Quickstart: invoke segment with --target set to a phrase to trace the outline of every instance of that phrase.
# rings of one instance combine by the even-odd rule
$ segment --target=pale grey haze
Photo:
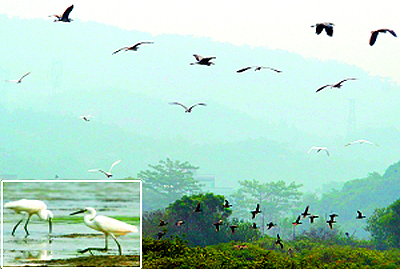
[[[214,174],[220,187],[245,179],[294,181],[305,184],[306,188],[314,189],[326,183],[364,177],[370,172],[376,171],[382,173],[391,164],[399,161],[400,87],[389,78],[371,75],[362,68],[333,60],[320,60],[284,50],[216,42],[210,38],[173,34],[154,35],[144,32],[123,29],[95,22],[84,22],[77,18],[71,23],[57,23],[44,19],[25,19],[0,15],[1,29],[0,86],[0,174],[16,174],[20,178],[53,178],[56,174],[63,178],[99,178],[100,174],[87,172],[95,168],[107,169],[116,160],[123,160],[113,170],[114,178],[135,177],[139,171],[166,158],[189,162],[200,167],[199,174]],[[188,65],[195,60],[193,54],[216,57],[214,66]],[[235,73],[237,69],[255,65],[269,66],[284,71],[279,73],[266,70]],[[314,92],[321,86],[334,83],[350,76],[359,79],[345,82],[341,89],[325,89],[320,92]],[[118,48],[133,45],[141,40],[155,43],[141,46],[138,51],[124,51],[111,55]],[[195,107],[191,113],[185,113],[181,107],[168,104],[175,101],[190,105],[202,101],[208,105]],[[330,155],[307,153],[311,146],[328,147]],[[355,145],[343,147],[348,143],[359,139],[366,139],[379,145]],[[18,78],[28,71],[32,72],[19,84],[4,81]],[[80,119],[80,115],[93,115],[88,123]],[[316,31],[308,25],[310,36]]]

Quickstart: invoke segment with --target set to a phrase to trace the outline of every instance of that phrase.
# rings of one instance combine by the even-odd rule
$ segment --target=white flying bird
[[[309,149],[308,153],[308,155],[311,151],[316,150],[317,154],[318,153],[322,151],[325,151],[328,156],[330,156],[329,152],[327,148],[328,147],[323,147],[313,146]]]
[[[364,144],[364,143],[378,146],[378,145],[370,141],[361,139],[360,140],[356,140],[345,145],[345,146],[349,146],[355,144]]]
[[[23,78],[24,78],[30,74],[32,72],[28,72],[23,75],[17,80],[6,80],[6,82],[10,82],[21,83]]]
[[[111,173],[114,166],[121,162],[121,160],[117,160],[119,161],[114,162],[111,166],[109,170],[110,171],[106,171],[99,169],[94,169],[88,171],[90,172],[100,172],[106,175],[108,179],[109,178],[112,177],[112,173]]]
[[[242,68],[236,71],[237,73],[241,73],[250,69],[254,68],[254,71],[260,71],[262,69],[268,69],[278,73],[279,73],[283,72],[274,68],[261,66],[247,66],[249,67]]]
[[[178,105],[182,106],[185,110],[185,113],[191,113],[192,109],[196,106],[199,105],[206,106],[206,104],[204,103],[197,103],[189,107],[186,106],[179,102],[171,102],[168,104],[174,105]]]

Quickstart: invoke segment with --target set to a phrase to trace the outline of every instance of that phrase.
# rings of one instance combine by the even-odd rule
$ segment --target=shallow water
[[[3,182],[3,203],[24,199],[43,200],[47,205],[47,209],[54,213],[52,237],[48,237],[48,222],[40,219],[37,215],[32,216],[28,226],[29,236],[25,238],[25,232],[23,226],[25,221],[19,225],[14,237],[10,234],[14,226],[23,216],[9,209],[3,209],[3,264],[7,266],[28,264],[33,260],[65,259],[89,255],[89,253],[80,254],[76,251],[90,247],[98,247],[103,248],[105,243],[104,234],[86,226],[83,221],[84,214],[68,216],[73,212],[86,207],[92,207],[96,209],[98,215],[103,215],[114,218],[138,227],[139,233],[133,233],[118,237],[118,241],[122,247],[123,254],[130,255],[140,255],[140,183],[136,182],[97,181],[85,182],[56,182],[52,181],[36,182],[31,182]],[[108,242],[109,248],[108,255],[118,254],[118,247],[110,236]],[[96,255],[101,255],[105,252],[92,252]]]

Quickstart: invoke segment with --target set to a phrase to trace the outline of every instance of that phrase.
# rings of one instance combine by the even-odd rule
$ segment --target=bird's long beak
[[[69,214],[72,215],[83,213],[87,210],[83,209],[75,212],[71,213]]]
[[[49,220],[49,236],[52,232],[52,218],[49,218],[48,222]]]

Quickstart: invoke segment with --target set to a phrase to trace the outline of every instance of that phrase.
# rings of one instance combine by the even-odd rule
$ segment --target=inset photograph
[[[40,267],[44,266],[53,267],[126,267],[141,268],[141,213],[141,181],[136,180],[4,180],[1,183],[2,215],[2,267]]]

